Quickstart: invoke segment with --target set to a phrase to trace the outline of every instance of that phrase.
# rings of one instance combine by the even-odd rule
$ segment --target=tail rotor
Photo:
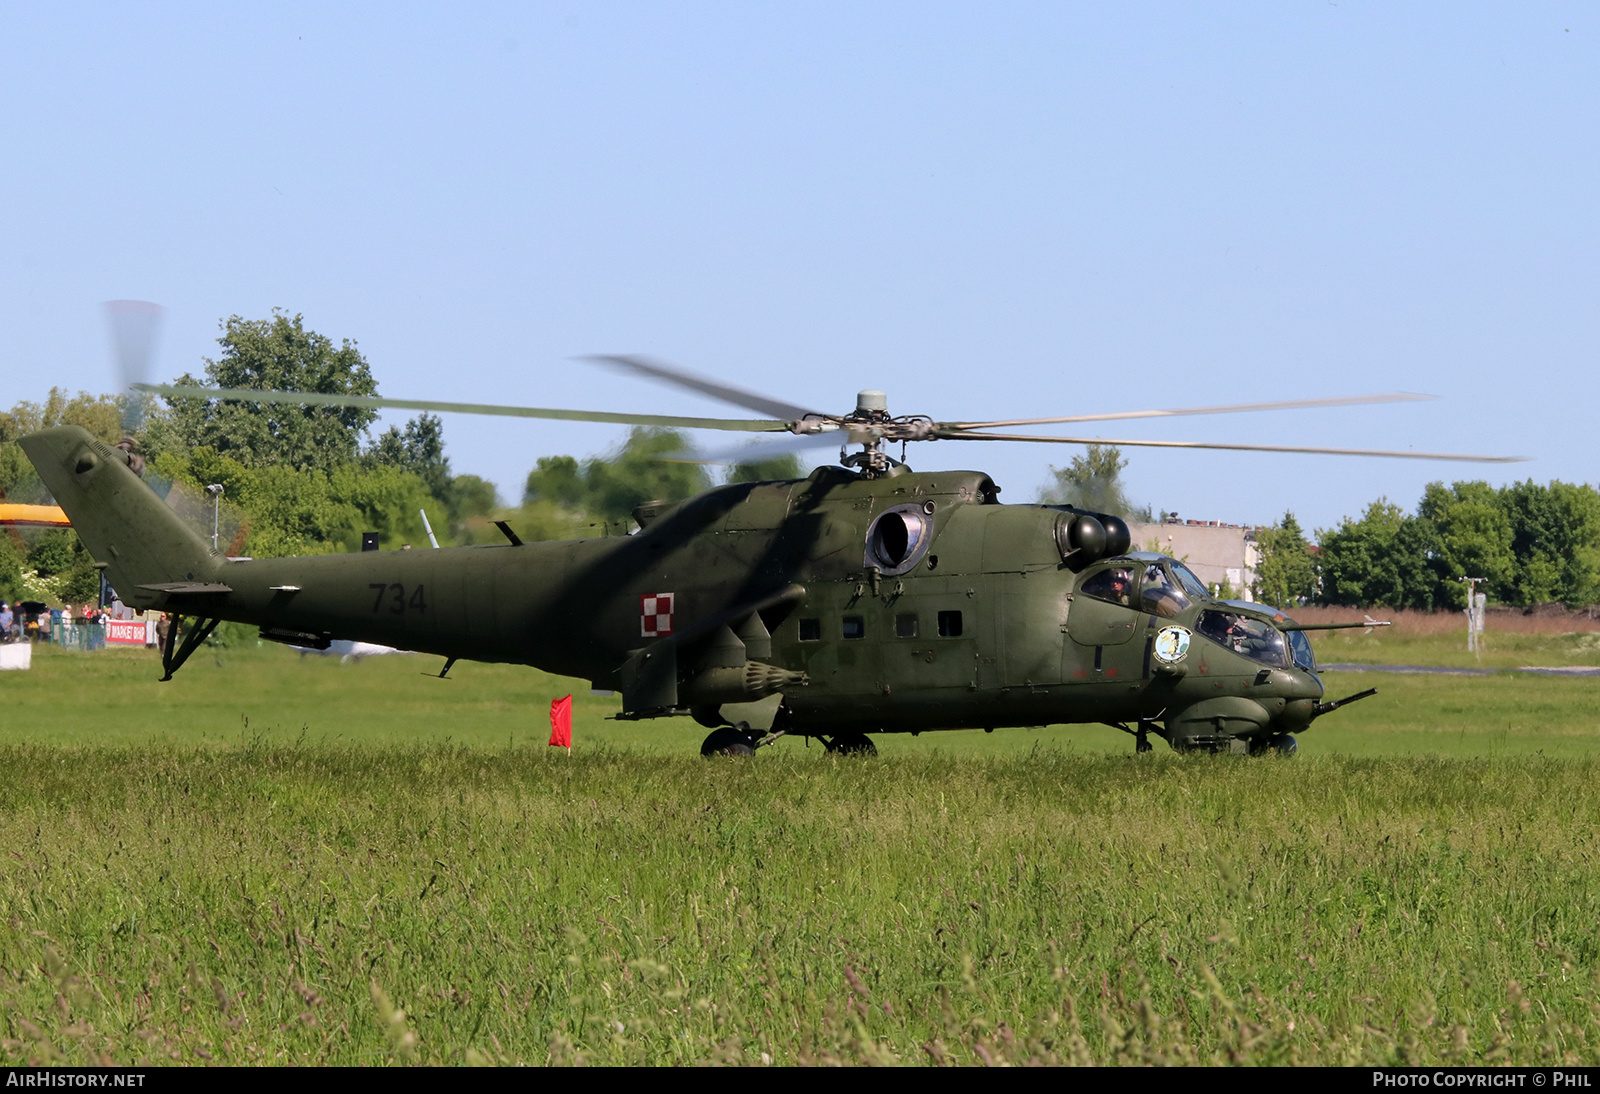
[[[166,309],[152,302],[132,300],[115,300],[105,304],[116,364],[123,393],[123,439],[117,446],[128,453],[130,465],[137,473],[142,473],[144,459],[135,453],[135,437],[145,418],[146,402],[151,396],[138,388],[148,383],[160,325]]]

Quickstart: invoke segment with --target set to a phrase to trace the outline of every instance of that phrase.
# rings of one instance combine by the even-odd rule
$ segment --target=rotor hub
[[[873,389],[865,389],[858,392],[855,415],[875,420],[887,418],[887,397],[884,391]]]

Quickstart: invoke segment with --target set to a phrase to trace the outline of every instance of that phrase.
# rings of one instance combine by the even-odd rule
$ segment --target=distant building
[[[1165,523],[1129,523],[1133,549],[1154,551],[1171,556],[1181,561],[1214,591],[1224,584],[1231,589],[1235,598],[1252,599],[1259,556],[1256,541],[1256,527],[1214,522],[1172,519]]]

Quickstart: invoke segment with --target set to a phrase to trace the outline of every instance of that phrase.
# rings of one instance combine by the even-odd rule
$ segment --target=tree
[[[424,412],[407,422],[404,431],[392,426],[382,434],[367,453],[370,462],[389,465],[413,473],[423,480],[432,495],[443,503],[449,503],[451,477],[448,458],[444,454],[441,418]]]
[[[1048,504],[1063,504],[1093,511],[1117,515],[1132,514],[1134,508],[1126,496],[1121,479],[1121,473],[1128,463],[1116,445],[1089,444],[1084,456],[1074,456],[1067,468],[1050,467],[1055,483],[1042,490],[1040,500]]]
[[[19,402],[8,412],[0,412],[0,499],[26,503],[44,502],[48,496],[31,464],[15,442],[17,438],[42,429],[65,425],[80,425],[102,441],[114,443],[121,438],[121,414],[119,401],[114,396],[93,396],[83,390],[70,398],[63,389],[53,387],[43,403]]]
[[[22,578],[23,554],[16,549],[11,535],[0,534],[0,599],[8,603],[14,602],[22,590]]]
[[[101,571],[95,568],[93,559],[80,543],[75,543],[74,562],[64,574],[57,592],[63,603],[70,605],[79,605],[96,602],[100,594],[101,580]]]
[[[1256,567],[1258,596],[1268,598],[1283,608],[1299,600],[1308,600],[1316,596],[1317,572],[1306,539],[1292,512],[1286,512],[1282,521],[1268,529],[1259,530],[1255,536],[1260,559]]]
[[[12,441],[0,444],[0,500],[29,504],[43,502],[46,492],[34,469],[19,445]]]
[[[490,515],[499,503],[495,484],[475,475],[464,474],[452,477],[449,488],[449,509],[453,519],[462,520]]]
[[[352,461],[327,472],[283,466],[252,468],[203,446],[184,454],[164,452],[153,459],[146,476],[181,483],[195,495],[208,483],[224,484],[226,503],[243,512],[237,547],[255,558],[357,550],[363,531],[378,531],[386,543],[398,541],[420,544],[426,541],[418,511],[433,500],[422,480],[412,473],[389,465],[369,466]],[[195,530],[210,537],[210,508],[203,506]]]
[[[734,483],[791,480],[805,477],[798,456],[792,453],[752,462],[735,464],[730,468],[726,482]]]
[[[190,447],[206,446],[249,467],[283,466],[327,470],[356,458],[364,432],[378,413],[362,407],[301,405],[174,397],[168,422],[150,432],[163,440],[151,448],[179,445]],[[249,321],[235,315],[223,322],[219,358],[205,360],[205,386],[375,396],[378,387],[355,343],[345,339],[337,349],[329,338],[304,328],[302,318],[274,309],[272,319]],[[187,373],[175,381],[182,386],[202,384]]]
[[[608,522],[626,519],[637,505],[648,500],[676,502],[708,489],[711,483],[701,466],[670,458],[687,448],[683,435],[671,430],[635,427],[620,450],[608,458],[591,458],[580,464],[571,456],[542,457],[525,483],[524,503],[550,502],[570,510],[578,510]]]
[[[534,471],[530,472],[525,483],[524,504],[547,502],[567,509],[580,509],[584,504],[587,494],[583,471],[575,457],[564,455],[538,458]]]
[[[1358,522],[1346,518],[1337,530],[1318,532],[1321,545],[1322,599],[1327,603],[1369,606],[1411,607],[1426,611],[1434,608],[1438,582],[1431,560],[1438,552],[1438,536],[1430,521],[1407,516],[1400,507],[1383,498],[1371,504]]]
[[[427,541],[420,514],[432,497],[425,483],[416,474],[397,468],[365,469],[353,463],[333,470],[329,477],[331,496],[341,508],[338,527],[331,538],[351,549],[358,547],[362,531],[378,531],[384,542],[400,541],[426,545]]]
[[[27,566],[41,577],[51,577],[64,572],[71,567],[76,536],[70,531],[63,529],[53,529],[43,533],[37,540],[27,556]]]
[[[1600,493],[1592,487],[1555,481],[1543,486],[1530,480],[1502,488],[1497,496],[1510,524],[1513,568],[1508,599],[1524,605],[1559,599],[1572,607],[1600,602]]]
[[[18,402],[9,413],[0,413],[0,441],[9,441],[38,430],[65,425],[78,425],[106,443],[113,443],[121,438],[121,403],[117,397],[108,395],[95,396],[80,390],[76,396],[69,397],[64,389],[52,387],[44,403]]]
[[[1457,482],[1448,488],[1437,482],[1428,485],[1418,507],[1418,519],[1430,522],[1437,536],[1437,551],[1429,561],[1435,577],[1434,607],[1466,608],[1467,586],[1458,579],[1465,576],[1488,578],[1487,592],[1498,600],[1509,598],[1514,568],[1510,520],[1494,489],[1484,482]]]

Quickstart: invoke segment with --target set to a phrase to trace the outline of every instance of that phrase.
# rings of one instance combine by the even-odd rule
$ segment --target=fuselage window
[[[896,636],[900,638],[916,638],[919,634],[918,617],[916,613],[903,613],[896,616]]]
[[[1165,618],[1173,618],[1189,606],[1188,599],[1159,564],[1151,564],[1146,569],[1141,590],[1141,607],[1145,612]]]
[[[842,622],[842,636],[846,639],[859,639],[864,638],[865,632],[863,616],[844,616]]]
[[[952,611],[939,611],[938,616],[938,629],[940,637],[960,637],[963,632],[963,625],[962,612],[958,610]]]
[[[819,618],[801,618],[799,622],[799,641],[820,641],[822,637],[821,622]]]
[[[1128,567],[1114,567],[1092,575],[1081,585],[1081,592],[1085,595],[1125,606],[1132,606],[1132,587],[1133,570]]]

